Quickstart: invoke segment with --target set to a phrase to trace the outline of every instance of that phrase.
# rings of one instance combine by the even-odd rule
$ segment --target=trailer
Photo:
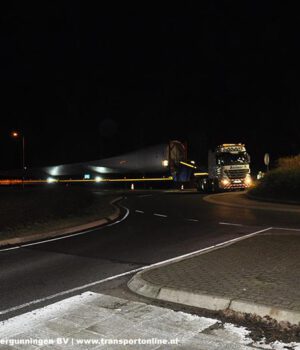
[[[21,178],[25,175],[26,179],[51,179],[54,181],[57,179],[84,179],[91,180],[125,178],[131,177],[139,179],[156,178],[172,178],[172,180],[177,181],[182,178],[182,163],[186,162],[187,156],[187,148],[185,144],[179,141],[173,140],[168,142],[112,157],[92,161],[76,163],[55,165],[37,168],[28,168],[24,174],[23,170],[0,171],[0,177],[8,179],[16,179]]]

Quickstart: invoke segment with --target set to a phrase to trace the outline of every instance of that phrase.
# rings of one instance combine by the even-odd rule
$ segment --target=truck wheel
[[[208,193],[212,193],[213,191],[213,185],[211,180],[207,180],[207,181],[205,185],[205,192]]]
[[[197,191],[201,193],[207,193],[208,191],[207,184],[206,180],[203,179],[201,180],[197,183]]]
[[[214,193],[219,191],[219,184],[218,180],[212,180],[211,183],[211,192]]]

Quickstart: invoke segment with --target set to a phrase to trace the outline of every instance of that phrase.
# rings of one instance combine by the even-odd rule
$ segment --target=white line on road
[[[54,299],[54,298],[62,296],[88,288],[99,284],[128,275],[133,273],[138,272],[144,269],[144,267],[141,267],[127,272],[116,275],[97,281],[77,287],[58,293],[39,299],[34,300],[24,304],[17,306],[1,311],[0,310],[0,315],[4,315],[8,313],[12,312],[43,302]]]
[[[4,315],[12,312],[17,311],[36,304],[54,299],[54,298],[66,295],[89,288],[93,286],[101,284],[112,280],[132,274],[138,272],[142,271],[149,268],[156,267],[169,263],[177,261],[214,249],[220,248],[227,245],[249,238],[263,232],[269,231],[273,227],[270,227],[251,233],[241,237],[236,238],[223,242],[219,243],[215,245],[198,250],[185,254],[165,260],[152,264],[140,267],[132,270],[103,279],[87,284],[80,286],[58,293],[39,299],[31,301],[27,303],[4,310],[0,311],[0,315]]]
[[[91,229],[77,233],[55,238],[45,240],[37,242],[25,244],[8,248],[0,249],[0,253],[6,251],[14,250],[22,248],[24,248],[32,246],[39,245],[55,241],[71,238],[85,234],[89,233],[93,231],[107,227],[113,226],[120,223],[125,220],[128,216],[130,212],[128,208],[121,206],[126,211],[124,216],[119,220],[115,222],[102,226]]]
[[[152,194],[149,194],[145,195],[140,195],[137,197],[141,198],[153,196]]]
[[[188,221],[195,222],[199,222],[199,220],[193,219],[185,219]]]
[[[103,228],[108,227],[110,227],[118,224],[124,221],[125,220],[126,220],[130,213],[130,211],[127,207],[120,205],[120,207],[122,207],[125,211],[125,215],[119,220],[111,223],[107,225],[103,226]],[[102,228],[101,226],[100,228]]]
[[[241,226],[240,227],[245,225],[233,223],[221,222],[219,222],[220,225],[237,226]]]
[[[168,216],[163,214],[154,213],[153,215],[158,217],[162,217],[166,218]]]
[[[139,213],[144,214],[144,211],[139,210],[135,210],[136,213]]]
[[[281,230],[289,231],[300,232],[300,229],[295,228],[291,228],[277,227],[272,227],[272,229]],[[220,225],[236,226],[243,227],[247,225],[233,223],[221,222],[219,222]]]
[[[289,228],[277,227],[273,227],[273,229],[280,230],[291,231],[300,232],[300,229],[293,228]]]

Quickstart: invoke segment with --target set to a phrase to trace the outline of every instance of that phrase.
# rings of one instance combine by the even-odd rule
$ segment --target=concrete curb
[[[167,287],[160,285],[156,285],[145,280],[142,277],[144,271],[142,271],[133,276],[131,280],[127,283],[130,290],[136,293],[149,298],[172,302],[178,303],[191,306],[202,308],[207,308],[213,310],[227,309],[230,304],[230,299],[222,298],[224,297],[213,296],[206,294],[200,294],[182,290],[178,290]]]
[[[18,237],[0,241],[0,249],[8,246],[13,246],[22,244],[29,243],[41,240],[52,238],[63,236],[70,235],[95,228],[101,227],[106,224],[114,221],[119,217],[121,212],[119,208],[114,204],[125,197],[118,197],[108,203],[115,208],[114,213],[107,217],[99,220],[87,223],[64,229],[48,232],[40,234],[36,234],[23,237]]]
[[[203,200],[209,203],[213,204],[226,206],[231,207],[250,209],[265,210],[272,211],[289,212],[300,213],[300,206],[296,207],[295,204],[284,204],[276,202],[272,202],[272,206],[270,206],[270,202],[257,201],[255,204],[250,204],[256,201],[253,199],[249,199],[246,197],[242,199],[248,199],[250,203],[245,204],[241,204],[234,202],[229,202],[225,200],[222,200],[222,198],[230,196],[241,196],[244,194],[238,193],[217,193],[219,194],[214,194],[203,197]]]
[[[300,321],[300,312],[279,308],[273,306],[269,306],[261,304],[258,304],[242,300],[232,300],[231,304],[229,309],[238,312],[253,314],[255,314],[262,317],[267,316],[271,317],[279,322],[283,321],[287,321],[295,325],[299,325]]]
[[[162,287],[158,285],[153,284],[147,281],[142,278],[142,272],[138,272],[138,273],[134,275],[128,283],[127,286],[128,284],[129,289],[138,294],[155,299],[159,299],[159,294]]]
[[[219,311],[230,310],[236,312],[257,315],[261,317],[269,316],[279,322],[283,321],[298,325],[300,322],[300,312],[278,308],[276,307],[259,304],[237,299],[230,299],[229,297],[225,297],[198,292],[193,292],[166,287],[162,285],[156,285],[147,281],[142,278],[143,273],[148,270],[144,270],[133,276],[131,280],[127,284],[130,290],[142,296],[163,301],[167,301],[194,307],[206,309],[214,311]]]

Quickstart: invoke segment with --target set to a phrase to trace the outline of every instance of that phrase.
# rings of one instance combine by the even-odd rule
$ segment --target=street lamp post
[[[25,138],[23,132],[21,135],[19,132],[15,131],[14,130],[11,134],[13,138],[22,138],[22,185],[24,189],[24,180],[26,168],[25,161]]]
[[[26,169],[25,162],[25,138],[23,134],[22,136],[22,165],[23,171],[24,173]]]

